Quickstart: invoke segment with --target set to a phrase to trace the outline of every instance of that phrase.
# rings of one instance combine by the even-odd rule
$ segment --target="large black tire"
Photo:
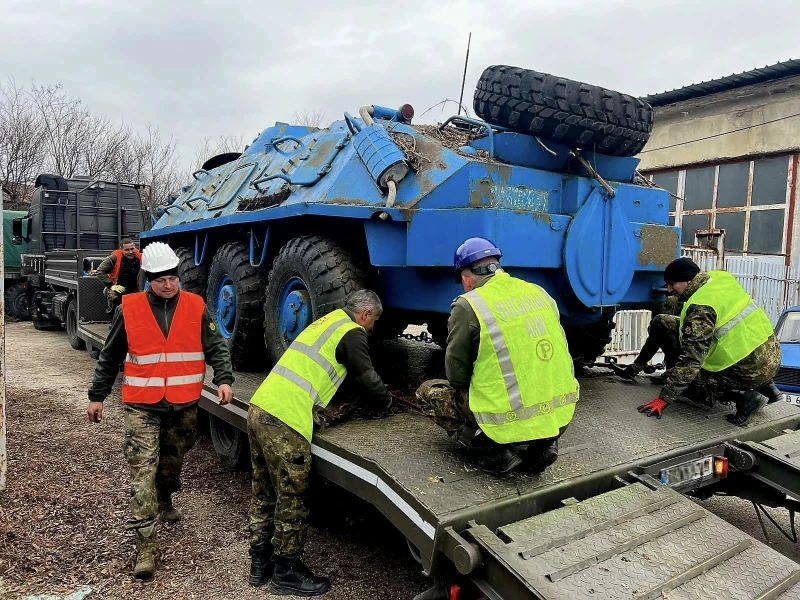
[[[206,296],[208,309],[217,321],[217,325],[225,337],[230,350],[233,367],[238,370],[246,370],[256,367],[263,368],[265,354],[261,307],[264,295],[265,277],[263,272],[250,264],[249,247],[245,243],[231,242],[221,246],[214,256],[209,272]],[[218,290],[225,277],[230,278],[232,286],[235,290],[235,319],[232,326],[225,326],[220,320],[218,312]]]
[[[347,296],[353,292],[363,288],[366,277],[358,261],[332,240],[319,236],[306,236],[288,240],[275,259],[269,275],[264,304],[264,335],[267,348],[273,363],[277,362],[290,343],[281,332],[280,326],[279,305],[282,293],[289,280],[301,279],[310,297],[312,322],[333,310],[343,307]]]
[[[182,289],[195,293],[204,297],[206,296],[206,286],[209,275],[209,268],[208,264],[195,265],[194,258],[194,251],[186,247],[176,248],[175,252],[180,261],[178,265],[178,273],[180,280]]]
[[[575,363],[590,364],[596,361],[605,351],[606,346],[611,342],[613,330],[615,326],[613,319],[614,311],[608,311],[596,322],[589,325],[566,327],[564,329],[570,353]]]
[[[478,81],[474,98],[474,108],[478,116],[490,123],[511,129],[520,133],[533,135],[569,146],[615,156],[634,156],[642,150],[648,140],[653,127],[653,108],[641,99],[600,87],[530,70],[504,65],[496,65],[486,68]]]
[[[441,314],[443,315],[433,315],[429,317],[427,325],[428,332],[433,339],[435,343],[443,349],[446,349],[448,333],[448,315]]]
[[[68,302],[65,314],[65,319],[64,324],[66,336],[71,347],[76,350],[84,350],[86,346],[84,340],[78,336],[78,318],[76,301],[74,299]]]
[[[6,288],[5,293],[5,308],[9,315],[19,320],[28,320],[31,318],[26,286],[24,282],[19,282]]]
[[[250,464],[249,442],[246,434],[214,415],[209,415],[208,424],[213,447],[216,453],[225,467],[232,470],[245,470]]]

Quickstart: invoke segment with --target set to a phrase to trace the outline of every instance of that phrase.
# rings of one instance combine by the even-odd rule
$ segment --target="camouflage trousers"
[[[463,434],[465,429],[477,430],[478,426],[474,414],[469,407],[469,397],[466,391],[454,389],[446,379],[436,379],[423,382],[416,392],[416,397],[419,403],[426,408],[426,414],[430,417],[451,436],[466,442],[471,436]],[[566,430],[568,426],[563,426],[556,437],[533,440],[513,444],[517,450],[524,450],[523,460],[528,461],[535,461],[552,443],[560,438]],[[486,438],[482,444],[496,445],[496,443]]]
[[[297,557],[302,552],[307,536],[309,508],[307,496],[311,463],[311,446],[303,436],[260,408],[250,404],[247,421],[252,465],[252,489],[249,516],[250,547],[255,547],[260,539],[270,536],[276,555],[289,558]]]
[[[103,293],[107,300],[107,312],[112,315],[117,306],[121,304],[122,295],[118,292],[113,290],[109,287],[103,289]]]
[[[781,362],[780,344],[772,337],[756,349],[745,359],[739,363],[721,371],[713,372],[701,369],[697,377],[681,390],[681,396],[693,402],[711,406],[716,402],[735,402],[736,398],[731,399],[729,392],[736,390],[753,390],[771,381],[777,372]],[[645,366],[659,348],[665,353],[665,368],[674,369],[681,352],[679,332],[681,318],[671,315],[657,315],[651,322],[648,339],[635,362],[640,366]]]
[[[421,405],[426,407],[426,413],[436,424],[444,429],[451,436],[455,435],[466,424],[477,426],[474,415],[469,408],[469,398],[467,392],[453,388],[446,379],[425,380],[416,391],[416,398]]]
[[[648,336],[641,350],[634,363],[640,370],[650,362],[659,350],[663,351],[665,368],[670,370],[676,363],[680,353],[680,344],[678,335],[680,316],[660,314],[653,317],[648,328]]]
[[[159,502],[169,499],[172,493],[180,490],[180,476],[185,453],[193,447],[196,441],[197,406],[192,406],[184,409],[165,412],[149,411],[125,405],[124,412],[124,427],[125,435],[124,452],[131,470],[131,495],[130,506],[132,515],[125,528],[130,529],[145,529],[156,522]]]

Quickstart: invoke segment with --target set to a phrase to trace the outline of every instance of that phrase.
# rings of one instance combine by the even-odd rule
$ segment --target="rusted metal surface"
[[[4,279],[5,275],[4,268],[4,249],[3,228],[0,228],[0,491],[4,490],[6,486],[6,476],[8,460],[7,458],[6,437],[7,433],[5,404],[6,400],[5,377],[6,360],[5,359],[5,322],[4,301],[5,289]],[[2,189],[0,192],[0,207],[2,207],[3,195]]]
[[[674,253],[678,240],[678,233],[674,229],[656,225],[642,225],[640,229],[641,231],[641,246],[637,258],[640,265],[653,265],[657,267],[664,267],[676,258]]]

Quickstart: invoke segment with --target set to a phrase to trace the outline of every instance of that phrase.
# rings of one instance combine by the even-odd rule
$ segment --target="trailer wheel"
[[[250,463],[249,444],[246,434],[215,415],[209,413],[208,420],[208,425],[213,446],[216,453],[225,467],[232,470],[245,470]]]
[[[7,312],[13,317],[19,320],[31,320],[29,303],[27,295],[27,285],[23,282],[19,282],[8,287],[5,292],[5,304]]]
[[[366,278],[357,261],[335,242],[320,236],[306,236],[292,239],[283,246],[275,260],[269,275],[264,304],[264,328],[265,342],[273,362],[277,362],[294,339],[313,321],[334,310],[343,307],[346,298],[349,294],[362,288]]]
[[[81,350],[85,349],[85,343],[83,339],[78,336],[78,319],[76,302],[73,299],[68,305],[65,314],[65,330],[67,338],[71,347],[76,350]]]
[[[581,148],[612,156],[634,156],[642,150],[649,139],[653,126],[653,109],[649,104],[638,98],[600,87],[535,71],[497,64],[485,69],[477,84],[474,100],[476,114],[488,122],[517,132],[547,139],[572,147]]]
[[[194,251],[186,247],[176,248],[175,252],[180,261],[178,265],[178,274],[180,279],[181,289],[206,297],[206,285],[209,275],[209,268],[207,264],[195,265],[194,258]]]
[[[261,315],[261,305],[264,296],[265,280],[263,272],[250,264],[248,245],[241,243],[225,243],[215,254],[209,273],[206,297],[209,310],[214,317],[220,332],[227,342],[230,349],[234,369],[245,370],[253,366],[263,367],[264,343]]]

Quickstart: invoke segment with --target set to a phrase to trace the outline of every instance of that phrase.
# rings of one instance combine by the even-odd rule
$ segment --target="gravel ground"
[[[45,593],[67,594],[86,584],[94,590],[90,598],[187,599],[261,599],[273,596],[247,585],[248,566],[246,521],[250,475],[223,470],[207,437],[201,437],[186,459],[182,492],[176,496],[176,506],[185,514],[182,522],[160,529],[159,569],[153,582],[138,583],[131,576],[134,555],[133,536],[123,528],[127,513],[129,473],[122,454],[122,412],[117,394],[108,399],[102,425],[90,424],[85,417],[86,392],[95,364],[87,353],[71,350],[62,332],[36,332],[29,323],[8,323],[7,330],[9,488],[0,497],[0,597],[10,599]],[[307,558],[311,567],[332,576],[333,589],[324,597],[334,599],[409,599],[426,588],[427,581],[409,554],[404,540],[386,520],[348,494],[326,490],[315,497],[324,497],[325,506],[313,505]]]
[[[70,349],[62,332],[35,332],[30,323],[8,323],[7,328],[9,460],[8,490],[0,496],[0,598],[22,598],[30,594],[54,593],[67,594],[86,584],[94,590],[89,598],[191,599],[259,599],[272,597],[245,584],[248,568],[246,517],[249,495],[250,474],[223,470],[207,437],[201,437],[186,459],[182,490],[175,503],[184,514],[184,521],[161,529],[158,573],[153,582],[139,583],[130,576],[134,557],[132,536],[123,528],[127,513],[129,473],[122,454],[122,412],[117,394],[108,400],[102,425],[89,424],[85,418],[86,389],[95,365],[86,353]],[[410,599],[429,584],[409,555],[404,540],[386,520],[356,498],[318,481],[307,553],[312,568],[331,575],[334,586],[326,599]],[[765,540],[752,505],[737,498],[718,497],[697,503],[760,540]],[[800,562],[800,551],[767,522],[771,547]],[[441,363],[442,357],[419,351],[410,361]],[[418,382],[386,381],[404,393],[412,390]],[[403,372],[428,370],[426,364],[393,369],[395,379]],[[774,517],[788,530],[787,512],[774,510]]]

